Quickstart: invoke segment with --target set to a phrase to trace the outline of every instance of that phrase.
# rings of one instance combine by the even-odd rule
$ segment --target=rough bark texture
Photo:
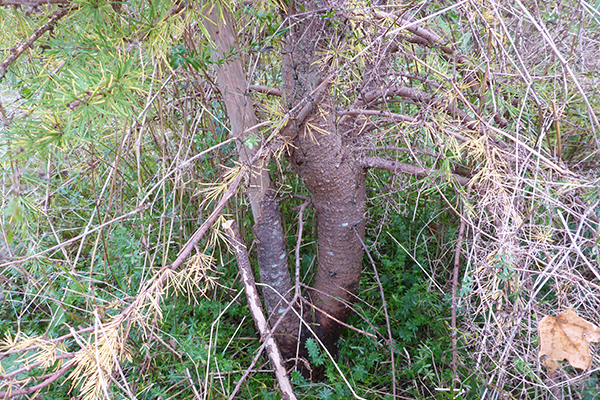
[[[340,136],[332,131],[328,136],[318,135],[315,143],[304,128],[295,142],[297,149],[293,154],[292,158],[309,191],[317,214],[318,244],[318,267],[311,298],[315,306],[339,320],[344,321],[348,318],[348,309],[343,302],[347,301],[351,302],[358,289],[362,264],[363,250],[353,230],[354,227],[364,240],[366,191],[364,170],[354,160],[346,147],[342,145]],[[341,325],[320,312],[315,312],[316,333],[329,349],[334,350],[341,331]]]
[[[262,201],[263,213],[261,217],[254,226],[254,232],[257,243],[257,257],[259,266],[260,280],[264,285],[262,290],[266,308],[269,313],[269,322],[272,326],[285,311],[293,295],[287,261],[287,249],[283,234],[282,225],[278,205],[275,200],[274,191],[269,191]],[[288,312],[276,331],[275,336],[283,357],[287,359],[294,357],[297,348],[299,325],[299,321],[293,312]]]
[[[327,4],[308,1],[298,1],[306,11],[296,17],[289,11],[290,28],[284,53],[282,87],[287,105],[291,109],[304,100],[312,101],[312,111],[302,120],[296,115],[286,133],[287,140],[292,141],[290,160],[308,188],[317,217],[318,237],[318,267],[311,295],[312,303],[324,312],[314,311],[315,332],[327,347],[335,352],[342,326],[332,319],[328,315],[342,321],[347,319],[349,310],[343,302],[351,302],[358,288],[362,264],[363,250],[353,228],[364,238],[366,196],[365,171],[345,144],[341,132],[347,132],[336,126],[335,107],[330,95],[328,78],[329,68],[318,61],[321,50],[327,46],[325,39],[330,34],[327,21],[315,12],[316,7],[323,8]],[[303,19],[296,24],[296,19]]]
[[[260,279],[263,284],[263,294],[270,323],[275,323],[293,296],[285,241],[278,207],[266,165],[257,165],[247,180],[247,188],[255,221],[254,232],[257,243],[257,255],[260,273]],[[237,56],[237,42],[233,19],[227,8],[214,6],[206,15],[207,19],[204,24],[214,44],[212,51],[213,61],[227,60],[216,68],[218,84],[231,126],[231,134],[241,140],[236,144],[240,161],[247,163],[257,152],[260,146],[246,147],[242,141],[251,134],[260,139],[260,134],[256,128],[257,123],[252,100],[248,94],[246,76],[240,60]],[[279,326],[275,336],[285,358],[293,357],[296,346],[299,321],[293,312],[289,312]],[[233,49],[234,58],[229,57]]]

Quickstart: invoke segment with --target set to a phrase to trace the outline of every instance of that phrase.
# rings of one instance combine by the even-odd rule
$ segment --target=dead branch
[[[359,115],[378,116],[383,117],[390,118],[394,120],[399,120],[409,122],[416,122],[419,120],[416,118],[400,114],[382,111],[373,110],[353,109],[340,112],[339,115]]]
[[[6,374],[0,376],[0,381],[7,381],[11,380],[18,375],[27,372],[31,371],[32,369],[42,365],[47,362],[46,360],[42,360],[10,372]],[[70,352],[72,353],[59,354],[53,359],[58,360],[70,359],[75,357],[76,353]],[[27,380],[41,380],[46,379],[47,376],[42,376],[38,377],[28,377]],[[2,359],[7,354],[3,352]],[[22,352],[26,352],[25,350],[21,350]]]
[[[439,174],[442,172],[432,169],[419,167],[409,164],[399,162],[394,160],[377,157],[365,156],[362,160],[363,167],[368,168],[373,168],[386,170],[395,174],[401,173],[422,178],[434,176]],[[450,175],[460,184],[464,186],[468,185],[471,179],[454,174]]]
[[[53,16],[48,23],[37,29],[25,42],[11,50],[11,55],[4,61],[0,65],[0,80],[2,80],[5,75],[7,68],[24,52],[32,46],[34,42],[38,39],[46,32],[54,28],[57,22],[66,15],[72,8],[63,8],[55,12]]]
[[[444,59],[455,62],[463,74],[465,80],[470,86],[474,87],[480,84],[480,83],[473,71],[467,71],[464,67],[468,62],[468,58],[463,54],[457,51],[454,47],[432,30],[418,23],[416,19],[410,16],[404,15],[396,15],[377,10],[375,14],[377,18],[392,20],[396,21],[400,25],[402,30],[406,30],[415,36],[409,36],[400,34],[399,29],[389,31],[385,36],[397,37],[418,45],[439,48],[443,53]],[[391,49],[392,52],[398,49]]]
[[[227,202],[237,191],[244,175],[242,170],[234,179],[211,214],[182,249],[177,258],[171,265],[164,266],[157,274],[155,278],[147,282],[134,301],[124,310],[120,314],[124,320],[129,318],[129,316],[138,305],[138,300],[144,298],[150,292],[156,292],[158,287],[160,289],[169,276],[169,270],[174,270],[178,269],[197,244],[212,225],[221,213]],[[62,368],[48,375],[48,378],[43,382],[37,385],[23,389],[0,392],[0,399],[2,400],[11,398],[20,395],[28,394],[45,388],[65,373],[77,363],[75,361],[71,361]],[[57,342],[73,335],[72,333],[54,340]],[[92,330],[92,328],[85,328],[79,332]],[[134,212],[126,214],[124,217],[139,211],[137,208]]]
[[[451,365],[453,372],[453,388],[457,378],[458,355],[457,344],[457,302],[458,280],[461,250],[465,227],[466,223],[464,218],[461,218],[461,222],[458,235],[455,252],[452,286],[452,300],[451,315],[452,321],[451,320],[452,353],[452,360]]]
[[[46,376],[46,379],[40,384],[22,389],[15,390],[11,390],[0,392],[0,399],[5,400],[18,396],[30,394],[40,390],[48,386],[54,382],[59,378],[65,374],[71,367],[75,365],[75,360],[69,362],[62,368]]]
[[[286,117],[290,116],[287,123],[281,130],[281,135],[290,139],[295,137],[302,124],[306,121],[310,114],[314,112],[315,106],[321,102],[329,88],[331,79],[335,76],[331,74],[322,81],[320,85],[307,95],[302,98],[298,103],[289,110]]]
[[[284,400],[295,400],[296,398],[286,371],[282,357],[278,347],[272,335],[263,312],[261,303],[255,283],[245,245],[243,244],[236,222],[230,219],[223,227],[229,236],[237,261],[248,302],[248,306],[256,324],[261,334],[261,339],[265,342],[267,351],[279,385]]]
[[[230,198],[236,193],[244,174],[240,172],[234,179],[218,204],[209,217],[187,242],[180,252],[177,258],[168,268],[175,270],[183,263],[198,243],[215,221],[220,214]]]
[[[476,120],[471,117],[464,111],[452,104],[447,100],[440,98],[419,90],[402,86],[391,86],[386,88],[379,88],[368,91],[361,96],[361,102],[363,106],[367,106],[380,99],[387,99],[398,96],[406,98],[421,104],[432,105],[452,116],[459,119],[470,128],[474,127]]]
[[[270,95],[281,97],[282,96],[282,92],[280,89],[271,87],[270,86],[260,85],[249,85],[248,88],[250,90],[265,94]]]
[[[440,157],[440,156],[430,152],[422,150],[416,149],[412,149],[404,147],[392,146],[363,146],[358,149],[364,151],[386,151],[397,152],[412,153],[425,155],[433,157]]]

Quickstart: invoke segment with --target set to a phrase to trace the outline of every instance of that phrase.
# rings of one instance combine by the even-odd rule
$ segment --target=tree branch
[[[25,42],[10,51],[12,54],[4,61],[0,65],[0,81],[4,78],[7,68],[24,52],[32,46],[34,42],[38,39],[46,32],[52,29],[60,19],[64,17],[72,8],[63,8],[55,12],[53,16],[48,23],[37,29]]]
[[[261,340],[265,340],[267,351],[281,391],[283,400],[297,400],[286,372],[281,354],[277,345],[271,333],[265,317],[263,313],[262,307],[252,272],[248,255],[235,221],[231,220],[226,222],[223,226],[231,241],[231,245],[235,254],[248,302],[248,306],[261,335]]]
[[[48,361],[46,360],[42,360],[10,372],[6,374],[0,376],[0,381],[6,381],[11,380],[18,375],[27,372],[31,371],[32,369],[44,364]],[[75,357],[76,353],[70,352],[72,353],[67,353],[56,355],[54,358],[55,361],[58,360],[70,359]],[[50,374],[42,376],[34,377],[28,377],[27,380],[42,380],[47,378]],[[10,353],[2,353],[2,359],[6,355]],[[20,351],[26,353],[24,349]]]
[[[349,110],[343,111],[338,114],[343,115],[362,115],[377,116],[389,118],[396,120],[399,120],[409,122],[416,122],[419,120],[416,118],[400,114],[382,111],[375,110],[355,109],[351,109]]]
[[[457,118],[461,119],[467,126],[472,127],[476,122],[476,120],[469,116],[466,112],[451,104],[447,101],[416,89],[410,88],[403,86],[392,86],[385,88],[378,88],[367,92],[362,95],[362,105],[367,105],[379,99],[383,99],[398,96],[410,99],[418,103],[433,105],[450,115]]]
[[[396,174],[400,173],[420,177],[428,177],[441,173],[438,170],[423,168],[393,160],[376,157],[365,156],[361,161],[362,166],[366,168],[373,168],[386,170]],[[471,179],[454,174],[451,176],[460,184],[464,186],[468,185]]]
[[[270,86],[260,85],[249,85],[248,88],[250,90],[270,95],[282,97],[282,92],[280,89],[271,87]]]
[[[417,149],[410,149],[405,147],[389,146],[366,146],[358,148],[362,151],[391,151],[398,152],[413,153],[425,155],[433,157],[439,157],[439,155],[429,152]]]
[[[241,171],[231,183],[229,187],[209,217],[194,234],[188,241],[181,250],[176,259],[171,265],[166,267],[175,270],[183,263],[204,235],[213,224],[224,208],[230,198],[236,193],[244,175]]]
[[[62,376],[75,364],[75,360],[73,360],[65,364],[65,366],[58,370],[48,375],[47,379],[46,379],[40,384],[22,389],[14,390],[8,390],[0,393],[0,400],[6,400],[18,396],[26,395],[40,390],[48,386]]]
[[[457,377],[458,354],[457,345],[457,303],[458,281],[458,277],[459,271],[461,250],[465,227],[465,218],[461,218],[461,222],[458,235],[455,252],[452,286],[452,300],[451,321],[452,353],[451,367],[453,372],[453,391]]]

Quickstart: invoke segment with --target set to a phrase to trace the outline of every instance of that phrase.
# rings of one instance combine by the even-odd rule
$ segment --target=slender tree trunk
[[[274,324],[286,308],[293,296],[288,263],[286,244],[278,207],[266,165],[261,160],[261,164],[255,166],[246,183],[255,222],[254,229],[261,284],[263,283],[263,294],[270,324]],[[244,141],[250,134],[261,140],[261,135],[256,128],[257,122],[253,107],[253,101],[248,94],[246,76],[237,51],[238,47],[233,19],[227,7],[218,7],[218,3],[208,10],[204,24],[214,44],[212,48],[212,58],[214,62],[224,61],[216,68],[218,84],[231,126],[231,135],[239,139],[236,144],[240,162],[248,163],[259,150],[260,145],[249,147],[244,145]],[[276,331],[275,336],[284,358],[293,357],[296,348],[299,321],[293,312],[289,312]]]
[[[304,119],[292,121],[286,133],[287,139],[292,142],[290,160],[308,188],[317,217],[318,241],[318,267],[311,296],[314,306],[321,310],[314,313],[315,330],[322,341],[330,350],[335,351],[337,341],[341,332],[341,325],[329,316],[341,321],[347,320],[349,310],[344,303],[351,302],[358,289],[362,264],[363,250],[355,231],[364,239],[366,196],[365,171],[344,141],[343,134],[350,124],[340,127],[336,126],[335,105],[330,95],[329,68],[321,62],[321,52],[327,48],[326,37],[330,36],[330,22],[317,13],[310,12],[327,5],[306,0],[296,2],[306,11],[295,17],[291,12],[288,17],[291,28],[287,36],[284,54],[282,83],[285,100],[289,109],[306,100],[312,101],[312,109]]]

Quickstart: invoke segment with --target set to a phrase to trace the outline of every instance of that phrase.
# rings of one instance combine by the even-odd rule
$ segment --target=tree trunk
[[[246,182],[255,223],[254,230],[260,275],[260,282],[264,284],[262,291],[270,324],[273,325],[284,311],[293,296],[288,263],[286,244],[278,207],[266,165],[261,160],[248,177]],[[260,145],[249,147],[244,145],[244,141],[250,134],[260,139],[261,135],[256,128],[257,122],[253,107],[253,101],[248,94],[246,78],[237,50],[238,48],[234,26],[234,21],[227,7],[219,7],[217,2],[206,14],[204,25],[214,43],[212,50],[212,58],[215,63],[224,60],[216,69],[218,84],[231,126],[231,135],[239,139],[236,144],[240,162],[248,163],[259,150]],[[285,359],[293,357],[296,349],[299,321],[293,312],[289,312],[276,330],[275,337]],[[233,50],[234,57],[229,56]]]
[[[365,171],[353,154],[350,147],[344,143],[343,128],[336,126],[335,105],[330,95],[329,68],[322,64],[319,53],[328,46],[325,40],[331,33],[329,21],[317,13],[310,13],[317,8],[310,0],[296,2],[309,13],[302,13],[302,21],[292,25],[286,39],[286,48],[284,52],[282,86],[287,107],[291,109],[302,101],[312,101],[312,109],[305,118],[292,115],[292,120],[286,133],[287,139],[292,142],[290,160],[310,192],[317,219],[318,239],[318,267],[311,295],[312,304],[322,311],[314,311],[315,332],[327,348],[335,352],[342,326],[329,316],[343,322],[347,319],[349,310],[344,303],[352,301],[359,285],[363,253],[362,246],[357,234],[364,240],[366,197]],[[291,25],[295,21],[291,12],[288,16]],[[322,8],[325,4],[321,3],[317,6]],[[346,129],[350,124],[343,124]]]
[[[288,34],[284,58],[282,85],[284,100],[290,109],[303,103],[303,112],[295,116],[284,133],[285,139],[294,143],[288,157],[310,192],[317,219],[318,267],[310,297],[315,308],[313,323],[318,337],[328,349],[335,352],[342,326],[335,320],[345,322],[349,311],[345,304],[352,301],[358,288],[362,263],[363,250],[357,234],[364,240],[366,200],[365,171],[349,147],[343,143],[342,131],[347,133],[350,122],[341,127],[336,126],[335,105],[329,92],[331,86],[327,80],[328,68],[317,61],[319,49],[330,30],[325,19],[313,14],[291,28]],[[287,254],[277,205],[266,170],[262,167],[249,180],[248,190],[256,223],[254,230],[258,243],[257,251],[261,280],[265,304],[272,324],[286,307],[280,298],[291,299],[291,281],[287,264]],[[249,133],[259,137],[258,132],[252,128],[256,123],[252,102],[247,93],[247,85],[240,58],[222,56],[237,48],[233,21],[228,10],[214,7],[207,15],[212,22],[206,21],[204,25],[214,43],[213,60],[228,59],[217,68],[218,82],[232,127],[232,134],[243,140]],[[293,357],[297,348],[299,321],[289,312],[288,316],[277,332],[277,341],[285,358]],[[239,142],[238,151],[241,161],[248,161],[254,152]],[[315,8],[308,0],[303,6],[309,11]]]

